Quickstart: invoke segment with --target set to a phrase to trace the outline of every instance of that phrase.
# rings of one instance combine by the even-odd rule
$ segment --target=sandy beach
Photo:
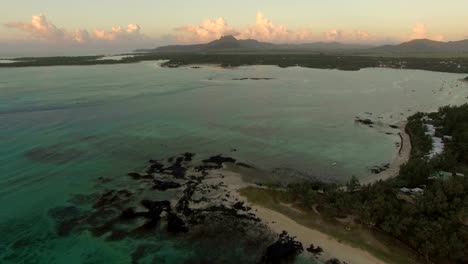
[[[276,233],[286,231],[290,234],[297,237],[297,240],[301,242],[305,248],[313,244],[321,247],[324,251],[318,260],[325,261],[332,258],[336,258],[349,264],[383,264],[388,263],[381,260],[364,250],[341,242],[326,234],[302,225],[296,222],[292,219],[278,212],[256,205],[252,206],[256,215]],[[405,129],[407,122],[405,121],[398,124],[400,130],[399,134],[401,138],[400,148],[396,153],[388,169],[376,175],[372,175],[360,182],[366,184],[370,184],[380,180],[386,180],[398,176],[400,166],[406,163],[410,157],[411,147],[411,143],[410,138]],[[240,180],[240,174],[235,177],[235,173],[231,173],[229,178],[239,178],[231,183],[231,190],[238,193],[238,189],[247,185]],[[245,200],[245,198],[239,195],[239,198]]]
[[[296,236],[297,240],[301,242],[305,248],[309,247],[312,243],[316,246],[320,246],[324,251],[319,258],[319,260],[324,261],[333,258],[337,258],[341,261],[345,261],[349,264],[383,264],[387,263],[379,259],[362,249],[353,247],[347,244],[342,243],[326,234],[299,224],[292,219],[282,214],[266,208],[258,206],[253,206],[256,215],[274,231],[278,233],[286,231],[291,235]]]
[[[217,173],[221,173],[223,176],[222,181],[226,184],[228,189],[231,194],[231,199],[238,199],[248,203],[252,206],[252,212],[273,231],[278,234],[286,230],[290,235],[295,236],[297,240],[303,244],[304,249],[308,247],[312,244],[316,246],[320,246],[324,251],[318,259],[323,262],[332,258],[337,258],[350,264],[385,264],[387,263],[375,257],[366,251],[341,242],[324,233],[299,224],[292,219],[280,213],[261,206],[249,203],[246,198],[240,195],[239,189],[254,185],[244,182],[240,174],[233,172],[228,169],[223,169]],[[219,178],[214,177],[212,183],[219,181]],[[304,253],[313,257],[310,253],[304,251]]]
[[[409,160],[411,151],[411,145],[410,136],[407,134],[405,129],[408,121],[403,121],[398,124],[400,130],[399,134],[401,139],[400,145],[400,149],[396,153],[388,169],[378,174],[372,175],[365,178],[361,180],[361,184],[370,184],[376,182],[380,180],[385,180],[393,178],[398,176],[401,165],[405,164]]]
[[[387,262],[381,260],[364,250],[339,241],[336,239],[322,232],[302,225],[285,215],[267,208],[257,205],[251,205],[256,216],[260,218],[273,232],[280,233],[285,230],[291,235],[296,237],[303,245],[306,248],[313,244],[322,248],[324,252],[320,255],[319,260],[323,262],[332,258],[336,258],[349,264],[386,264]],[[388,169],[376,175],[372,175],[360,182],[368,184],[381,180],[386,180],[398,176],[400,166],[407,162],[410,156],[411,148],[410,136],[405,131],[407,122],[405,121],[398,124],[400,130],[399,134],[401,139],[400,147],[396,153]],[[237,199],[247,202],[246,198],[240,195],[239,190],[242,188],[255,185],[243,182],[241,174],[232,171],[226,167],[218,172],[224,176],[222,180],[228,187],[229,192]],[[221,179],[214,177],[214,183]],[[306,252],[302,254],[310,254]]]

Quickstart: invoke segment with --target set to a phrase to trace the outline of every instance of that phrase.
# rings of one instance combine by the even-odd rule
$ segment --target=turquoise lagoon
[[[397,149],[398,130],[391,129],[388,125],[397,123],[416,111],[432,111],[443,105],[468,102],[468,84],[459,81],[464,75],[409,70],[367,69],[355,72],[310,69],[297,67],[284,69],[271,66],[255,66],[226,69],[206,65],[200,68],[184,67],[174,69],[162,68],[158,62],[147,62],[129,65],[14,68],[0,69],[0,159],[2,170],[0,177],[0,263],[132,263],[131,256],[141,241],[127,240],[112,242],[92,236],[86,232],[67,237],[59,237],[54,232],[54,224],[48,213],[51,208],[66,205],[73,195],[93,192],[99,187],[96,181],[99,177],[122,178],[129,172],[143,170],[149,158],[163,158],[190,151],[201,157],[224,154],[253,165],[267,173],[273,173],[278,169],[287,169],[296,171],[306,178],[344,182],[354,175],[361,178],[368,177],[370,167],[390,162]],[[193,259],[198,252],[178,245],[180,240],[160,237],[152,242],[151,258],[142,258],[142,263],[183,263]],[[357,124],[354,117],[369,118],[379,123],[372,128]],[[270,80],[235,80],[243,78],[274,78]]]

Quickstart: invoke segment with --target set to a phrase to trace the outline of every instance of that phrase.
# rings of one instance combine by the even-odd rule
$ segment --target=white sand
[[[278,212],[256,205],[252,205],[253,211],[256,215],[276,233],[280,233],[285,230],[291,235],[296,237],[303,245],[306,248],[313,244],[320,247],[325,251],[320,255],[319,260],[324,261],[332,258],[336,258],[349,264],[388,264],[364,250],[341,242],[326,234],[302,225],[296,222],[292,219]],[[398,176],[401,165],[405,164],[409,160],[411,149],[411,144],[409,135],[405,132],[406,122],[401,122],[399,125],[402,139],[401,148],[396,154],[390,166],[387,170],[363,180],[362,183],[369,184],[381,180],[386,180]],[[246,201],[245,197],[240,196],[238,190],[249,185],[242,181],[241,177],[238,173],[230,172],[223,170],[222,174],[227,176],[224,180],[228,185],[230,190],[233,194],[237,193],[239,198]]]
[[[273,232],[280,233],[285,230],[303,244],[304,248],[308,247],[312,244],[320,246],[324,251],[318,260],[325,261],[332,258],[337,258],[350,264],[387,264],[362,249],[353,247],[347,244],[342,243],[326,234],[299,224],[292,219],[280,213],[257,205],[252,205],[252,212],[264,222]],[[225,168],[218,172],[224,176],[222,180],[226,185],[232,196],[247,203],[247,199],[239,194],[239,189],[249,186],[254,186],[243,181],[241,175]],[[219,178],[214,178],[213,181],[219,181]],[[305,254],[311,255],[305,251]]]
[[[380,180],[385,180],[393,178],[399,176],[400,167],[404,164],[409,160],[411,151],[411,147],[410,136],[406,133],[405,129],[408,121],[404,121],[399,123],[400,133],[402,138],[401,145],[401,151],[398,151],[394,157],[390,165],[389,169],[386,170],[378,174],[370,176],[362,180],[361,179],[361,183],[366,184],[370,184],[376,182]]]
[[[258,206],[253,206],[255,214],[273,230],[278,233],[286,230],[291,236],[296,236],[297,240],[301,242],[305,248],[309,247],[312,244],[319,246],[324,250],[319,259],[323,261],[333,258],[337,258],[341,261],[345,261],[349,264],[384,264],[387,262],[380,260],[364,250],[342,243],[335,239],[321,232],[304,226],[299,224],[293,220],[282,214],[266,208]]]

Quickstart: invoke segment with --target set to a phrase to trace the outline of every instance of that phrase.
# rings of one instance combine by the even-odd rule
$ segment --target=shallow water
[[[0,63],[14,63],[15,61],[14,60],[0,59]]]
[[[125,58],[135,57],[132,55],[119,55],[117,56],[106,56],[96,59],[97,60],[121,60]]]
[[[222,153],[254,165],[266,171],[282,168],[288,168],[300,171],[305,177],[344,181],[352,175],[360,177],[368,176],[370,167],[390,162],[396,150],[397,131],[388,127],[416,111],[431,111],[442,105],[467,103],[468,84],[460,82],[462,75],[409,70],[367,69],[356,72],[263,66],[223,69],[215,67],[163,69],[155,61],[128,65],[0,69],[0,160],[3,170],[0,180],[0,230],[7,233],[0,243],[0,257],[13,263],[23,260],[27,263],[62,263],[73,258],[78,263],[130,263],[129,254],[135,249],[134,241],[110,242],[95,238],[85,233],[61,239],[54,234],[53,223],[47,213],[50,208],[66,204],[73,194],[94,192],[97,177],[120,178],[129,172],[143,169],[149,158],[162,158],[188,151],[204,156]],[[157,246],[159,255],[169,263],[184,262],[192,253],[178,249],[170,239],[162,239]],[[354,123],[355,116],[372,119],[383,123],[372,128]],[[234,80],[234,78],[275,78],[271,80]]]

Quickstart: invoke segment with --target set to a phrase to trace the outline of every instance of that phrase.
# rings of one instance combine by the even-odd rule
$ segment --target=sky
[[[450,41],[468,38],[468,0],[326,0],[239,0],[235,1],[209,0],[188,1],[176,0],[165,1],[159,0],[82,0],[78,1],[58,0],[22,0],[6,1],[0,4],[0,54],[40,54],[69,53],[78,54],[131,51],[136,48],[147,48],[169,44],[181,44],[202,43],[216,39],[224,35],[232,35],[242,39],[249,38],[276,43],[301,43],[321,41],[335,41],[347,43],[359,43],[375,45],[397,43],[414,39],[425,38],[443,41]]]

